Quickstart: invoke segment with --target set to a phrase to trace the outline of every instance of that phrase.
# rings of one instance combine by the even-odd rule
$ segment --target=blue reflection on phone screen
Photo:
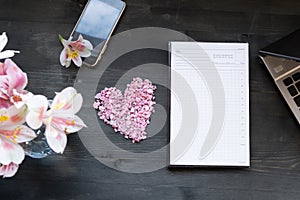
[[[74,35],[74,39],[78,39],[77,38],[80,33],[84,38],[88,40],[93,44],[94,48],[92,53],[95,57],[99,52],[104,44],[104,41],[108,38],[113,27],[120,14],[121,10],[111,6],[99,0],[91,0],[79,22],[77,27],[76,27]]]

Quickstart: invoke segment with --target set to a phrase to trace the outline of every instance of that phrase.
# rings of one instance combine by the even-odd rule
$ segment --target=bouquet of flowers
[[[19,51],[10,50],[2,51],[9,40],[4,32],[0,37],[0,59],[5,59],[4,62],[0,62],[0,176],[6,177],[10,177],[14,176],[25,157],[24,146],[37,137],[39,132],[35,130],[45,126],[44,136],[49,147],[56,153],[63,153],[67,143],[67,134],[76,132],[86,126],[84,122],[75,114],[81,109],[83,98],[73,87],[68,87],[57,93],[52,101],[48,100],[46,96],[33,94],[25,89],[28,81],[27,76],[10,58]]]

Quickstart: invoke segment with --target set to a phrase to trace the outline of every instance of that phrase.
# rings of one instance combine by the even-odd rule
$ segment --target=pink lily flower
[[[59,38],[64,47],[60,55],[60,62],[62,66],[69,67],[71,63],[71,59],[73,61],[75,65],[79,67],[82,65],[82,61],[81,57],[89,57],[93,48],[92,44],[87,40],[83,39],[82,35],[79,35],[78,39],[76,41],[72,41],[71,42],[72,38],[71,36],[68,40],[63,39],[61,35],[59,35]]]
[[[63,90],[55,96],[49,110],[47,110],[48,106],[48,102],[45,96],[40,95],[36,95],[31,98],[27,103],[28,108],[29,112],[26,118],[26,121],[29,126],[34,129],[38,129],[44,123],[46,127],[45,134],[46,138],[49,145],[52,150],[57,153],[63,153],[67,143],[67,134],[73,133],[78,131],[84,127],[86,127],[85,123],[75,114],[80,110],[83,100],[81,94],[78,94],[76,90],[72,87],[68,87]]]
[[[25,123],[25,118],[27,111],[25,106],[19,109],[14,106],[10,106],[8,109],[4,108],[0,109],[0,176],[7,177],[11,177],[17,172],[19,164],[24,160],[25,154],[23,148],[17,143],[21,143],[30,141],[36,137],[35,132],[26,126],[21,124]]]
[[[0,108],[5,107],[3,108],[7,108],[10,106],[14,104],[17,108],[21,108],[25,103],[26,98],[27,98],[32,95],[31,93],[23,89],[26,87],[27,83],[28,82],[26,73],[25,73],[10,59],[6,59],[3,64],[0,61]]]

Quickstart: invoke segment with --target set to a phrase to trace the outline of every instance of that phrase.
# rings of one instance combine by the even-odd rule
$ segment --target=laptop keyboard
[[[289,77],[284,79],[283,82],[285,86],[286,86],[288,91],[293,98],[294,101],[299,108],[300,106],[300,72],[296,72]]]

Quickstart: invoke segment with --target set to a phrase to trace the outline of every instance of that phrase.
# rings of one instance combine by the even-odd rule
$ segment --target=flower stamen
[[[66,120],[65,124],[66,123],[68,125],[75,125],[75,120],[71,120],[71,121]]]
[[[22,98],[20,96],[16,95],[15,94],[12,98],[14,102],[18,102],[22,101]]]
[[[68,56],[72,59],[78,58],[79,54],[78,51],[73,50],[69,49],[68,50]]]
[[[1,115],[0,118],[0,123],[3,122],[4,122],[9,120],[9,116],[3,115]]]
[[[20,126],[19,128],[18,126],[14,131],[12,137],[13,142],[17,144],[17,141],[16,140],[21,130]]]

